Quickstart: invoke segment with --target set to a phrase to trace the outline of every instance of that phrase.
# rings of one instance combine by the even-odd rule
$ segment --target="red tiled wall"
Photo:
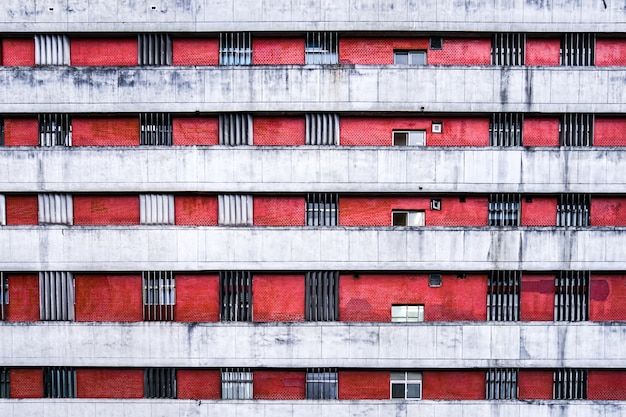
[[[557,197],[547,197],[527,196],[532,199],[530,202],[526,200],[526,197],[522,196],[521,223],[522,226],[556,226]]]
[[[555,278],[554,275],[534,275],[522,274],[522,281],[520,299],[520,315],[522,321],[552,321],[554,318],[554,293],[555,289],[554,282]]]
[[[278,197],[280,196],[268,197],[254,196],[253,203],[253,212],[254,218],[252,223],[256,226],[303,226],[305,223],[305,201],[304,197]]]
[[[591,275],[590,288],[589,319],[593,321],[626,321],[626,276],[622,275],[598,274],[594,273]]]
[[[485,400],[485,371],[467,371],[455,370],[453,371],[425,371],[422,373],[423,377],[423,391],[422,396],[424,400]]]
[[[175,221],[177,225],[200,226],[212,226],[218,224],[218,200],[216,195],[186,195],[184,196],[175,196]]]
[[[523,146],[559,146],[559,119],[555,117],[525,117],[523,127]]]
[[[2,66],[35,66],[35,47],[33,38],[23,39],[13,39],[10,38],[2,40]]]
[[[305,399],[305,372],[291,371],[254,370],[254,381],[253,398],[256,400],[292,400]]]
[[[5,124],[5,146],[39,146],[38,125],[38,120],[35,118],[24,118],[16,119],[6,118],[4,122]]]
[[[219,279],[218,275],[186,275],[176,274],[176,321],[185,322],[214,322],[219,321]]]
[[[441,50],[428,50],[428,63],[431,65],[491,65],[491,38],[463,38],[451,39],[443,38],[443,46]]]
[[[204,117],[184,118],[174,117],[172,120],[172,126],[173,132],[172,136],[174,145],[217,145],[219,137],[218,134],[219,125],[217,117]]]
[[[591,199],[590,216],[590,224],[594,226],[626,226],[626,199],[622,198],[600,197],[594,197]]]
[[[77,398],[143,398],[144,392],[144,372],[140,369],[76,369],[77,389]]]
[[[253,281],[254,311],[253,316],[255,322],[293,322],[304,321],[305,292],[303,275],[260,275],[254,274]]]
[[[305,121],[303,117],[255,117],[253,127],[254,145],[284,146],[291,145],[305,145]]]
[[[528,38],[526,42],[526,56],[525,63],[529,66],[556,66],[560,65],[560,39],[552,39]]]
[[[219,370],[183,369],[177,370],[177,399],[221,399],[221,374]],[[254,377],[256,384],[256,371]]]
[[[253,38],[253,65],[279,65],[283,64],[302,65],[305,61],[305,43],[304,38]]]
[[[588,371],[588,400],[626,400],[626,371],[622,370],[596,370],[592,369]]]
[[[217,38],[174,38],[172,42],[172,59],[173,65],[183,65],[214,66],[219,64],[219,42]]]
[[[8,274],[9,296],[9,302],[7,312],[7,321],[18,322],[31,322],[40,320],[39,300],[39,279],[37,274]]]
[[[596,117],[594,124],[594,138],[593,142],[594,146],[626,146],[626,118],[608,118]]]
[[[72,120],[72,142],[73,146],[138,146],[140,141],[139,136],[139,122],[138,118],[87,118],[74,117]]]
[[[140,205],[138,196],[121,196],[117,195],[111,196],[82,196],[78,195],[73,197],[74,212],[74,225],[137,225],[140,221]]]
[[[390,371],[338,371],[338,399],[343,400],[381,400],[390,398]]]
[[[10,398],[43,398],[43,373],[42,369],[11,369],[10,374]]]
[[[626,39],[620,38],[599,38],[596,40],[595,55],[595,66],[626,66]]]
[[[520,400],[533,399],[553,399],[553,371],[549,370],[520,370],[518,377],[518,396]]]
[[[71,65],[78,66],[131,66],[138,65],[138,42],[136,37],[132,38],[120,38],[116,39],[96,38],[91,39],[87,38],[75,38],[71,39],[70,47],[71,55]]]
[[[141,275],[86,275],[76,274],[75,279],[75,309],[76,321],[121,322],[135,322],[143,320],[142,281]]]
[[[38,225],[38,197],[35,195],[5,195],[6,219],[7,225]]]

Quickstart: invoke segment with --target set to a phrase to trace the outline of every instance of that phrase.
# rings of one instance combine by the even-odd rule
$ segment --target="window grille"
[[[587,399],[587,370],[583,369],[571,369],[558,369],[554,371],[553,378],[553,399],[566,400]]]
[[[427,51],[394,51],[394,64],[399,65],[414,65],[419,66],[427,64]]]
[[[219,273],[220,281],[220,304],[221,308],[220,313],[220,317],[221,321],[252,321],[252,274],[248,271],[223,271]]]
[[[39,272],[39,279],[40,303],[40,319],[46,321],[72,321],[75,319],[74,312],[74,304],[75,300],[74,291],[74,279],[72,273],[68,272]]]
[[[521,271],[490,271],[488,278],[487,311],[487,321],[518,321],[520,317],[520,293]]]
[[[0,193],[0,226],[5,225],[6,225],[6,200],[4,195]]]
[[[492,39],[491,56],[492,65],[509,66],[520,66],[525,65],[525,53],[526,35],[522,33],[495,33]]]
[[[148,368],[144,370],[144,398],[177,398],[177,392],[176,369],[172,368]]]
[[[175,278],[172,271],[142,271],[143,291],[144,320],[149,321],[174,321],[174,309],[176,301]]]
[[[247,65],[252,65],[252,47],[251,32],[235,32],[233,33],[220,33],[219,38],[219,61],[220,65],[236,65],[240,66]]]
[[[67,114],[56,114],[38,114],[39,138],[39,146],[46,147],[63,146],[68,147],[72,146],[72,134],[71,117]]]
[[[171,225],[175,224],[175,214],[174,195],[170,194],[140,194],[140,224],[149,225]]]
[[[251,114],[222,114],[218,116],[219,124],[218,137],[220,145],[229,145],[233,146],[242,145],[253,145],[253,119]]]
[[[7,308],[9,301],[8,277],[5,273],[1,272],[0,271],[0,321],[5,321],[7,317]]]
[[[520,194],[490,194],[488,208],[488,218],[489,226],[520,226]]]
[[[38,220],[39,224],[62,224],[69,225],[73,224],[73,199],[71,194],[38,194]]]
[[[306,34],[305,49],[305,64],[338,64],[338,34],[335,32],[309,32]]]
[[[338,194],[328,193],[308,193],[306,199],[306,218],[308,226],[336,226],[338,223]]]
[[[422,372],[390,372],[390,393],[391,399],[409,399],[418,400],[422,398]]]
[[[307,369],[306,380],[306,399],[337,399],[337,390],[338,376],[336,368],[313,368],[311,369]]]
[[[10,398],[10,373],[8,368],[0,368],[0,398]]]
[[[595,61],[595,45],[596,37],[594,33],[566,33],[561,40],[560,57],[560,64],[564,66],[593,66]]]
[[[34,36],[35,50],[35,65],[70,65],[70,42],[69,37],[65,35],[43,34]]]
[[[515,368],[489,368],[486,373],[486,399],[491,400],[513,400],[518,398],[518,370]]]
[[[563,115],[560,121],[560,146],[593,146],[593,135],[594,115],[592,114],[574,113],[568,113]]]
[[[590,194],[560,194],[557,209],[557,226],[566,226],[585,227],[590,225],[589,219],[590,213],[590,202],[591,198]]]
[[[218,224],[230,226],[235,225],[253,225],[253,195],[241,195],[235,194],[233,195],[218,195]]]
[[[221,395],[222,399],[253,399],[253,374],[249,368],[223,368],[221,371]]]
[[[339,145],[340,132],[339,115],[330,113],[316,113],[314,114],[306,114],[305,119],[306,145]]]
[[[76,398],[76,372],[74,368],[66,367],[43,367],[44,398]]]
[[[392,226],[425,226],[425,211],[421,210],[416,211],[412,211],[392,210]]]
[[[391,312],[391,322],[424,322],[424,305],[392,305]]]
[[[587,271],[559,271],[555,279],[554,321],[584,321],[588,320],[589,291],[589,285],[590,273]]]
[[[515,146],[522,146],[522,134],[523,114],[519,113],[493,113],[490,122],[490,146],[508,147]]]
[[[156,33],[149,33],[147,34],[138,34],[138,64],[141,65],[157,66],[172,65],[172,42],[170,34]]]
[[[161,146],[170,146],[173,144],[172,139],[172,122],[170,113],[140,113],[140,145]]]
[[[339,273],[335,271],[318,271],[314,272],[307,272],[305,276],[305,319],[308,321],[334,321],[338,320],[338,303]]]

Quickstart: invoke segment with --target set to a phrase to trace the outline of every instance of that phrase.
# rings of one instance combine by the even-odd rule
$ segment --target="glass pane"
[[[393,226],[406,226],[408,222],[408,213],[404,212],[396,212],[392,214],[392,218]]]
[[[397,318],[404,318],[406,315],[406,306],[392,306],[392,317]]]
[[[415,381],[416,380],[421,381],[422,377],[422,376],[421,372],[407,372],[407,380]]]
[[[405,379],[405,372],[391,372],[390,375],[390,379],[393,381],[404,381]]]
[[[397,52],[395,53],[394,54],[394,63],[396,64],[403,65],[407,65],[408,63],[408,53],[404,52]]]
[[[413,131],[409,132],[409,145],[414,146],[424,146],[426,141],[426,135],[425,131]]]
[[[407,55],[409,55],[409,60],[411,65],[425,65],[426,63],[426,52],[422,51],[419,51],[415,52],[411,52]]]
[[[407,384],[407,398],[421,398],[421,384]]]
[[[406,132],[394,132],[393,135],[393,145],[398,146],[406,146],[407,144],[408,137],[408,133]]]
[[[407,316],[411,318],[412,317],[419,317],[419,306],[408,306],[407,309]]]
[[[397,398],[404,399],[405,397],[405,385],[403,384],[397,384],[393,383],[391,386],[391,398]]]
[[[411,226],[424,226],[425,222],[425,212],[411,212],[409,216],[409,221],[408,225]]]

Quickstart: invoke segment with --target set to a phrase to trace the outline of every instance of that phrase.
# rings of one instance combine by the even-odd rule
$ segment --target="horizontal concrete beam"
[[[485,112],[498,112],[502,111],[552,113],[579,112],[626,113],[626,69],[617,67],[473,67],[325,66],[185,67],[88,67],[0,67],[0,113],[68,112],[146,112],[321,111],[325,112],[370,111]]]
[[[626,185],[626,172],[622,167],[626,159],[626,148],[535,148],[531,149],[509,148],[413,148],[388,147],[368,148],[300,146],[296,147],[212,147],[197,147],[53,148],[4,148],[0,156],[0,192],[210,192],[274,192],[301,193],[318,191],[387,193],[391,192],[412,193],[445,192],[482,193],[505,192],[528,193],[623,193]]]

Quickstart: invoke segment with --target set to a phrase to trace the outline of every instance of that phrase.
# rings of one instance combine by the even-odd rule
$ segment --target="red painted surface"
[[[360,274],[357,279],[352,275],[341,275],[339,283],[339,317],[341,321],[350,322],[391,322],[391,304],[424,304],[424,321],[482,321],[486,319],[487,275],[466,275],[466,279],[459,279],[456,274],[442,274],[442,286],[430,288],[428,284],[429,274],[394,275]]]
[[[175,219],[176,225],[199,226],[212,226],[218,224],[218,198],[214,195],[190,195],[178,196],[175,196]]]
[[[338,371],[338,399],[343,400],[381,400],[390,398],[390,371]]]
[[[536,275],[522,274],[522,278],[520,300],[520,316],[522,321],[552,321],[554,318],[554,299],[555,283],[554,285],[555,275]]]
[[[590,214],[590,224],[593,226],[626,226],[626,199],[622,198],[600,197],[594,197],[591,199]]]
[[[620,38],[596,38],[595,55],[595,66],[626,66],[626,39]]]
[[[596,370],[592,369],[588,371],[588,383],[587,387],[588,391],[588,400],[626,400],[626,371],[622,370]]]
[[[559,118],[555,117],[525,117],[523,127],[523,146],[559,146]]]
[[[35,195],[5,195],[6,219],[7,225],[38,225],[38,197]]]
[[[527,196],[533,200],[528,202],[525,196],[522,196],[521,202],[522,206],[521,213],[521,226],[556,226],[557,197],[547,197]]]
[[[219,140],[219,123],[217,117],[190,117],[186,118],[180,117],[174,117],[172,120],[172,126],[173,132],[172,136],[174,145],[217,145]]]
[[[560,39],[528,38],[526,42],[526,55],[525,63],[529,66],[556,66],[560,65]]]
[[[219,275],[186,275],[176,274],[176,321],[185,322],[214,322],[219,321]]]
[[[142,369],[76,369],[77,389],[77,398],[143,398],[144,392],[144,373]]]
[[[452,371],[425,371],[422,373],[423,377],[423,387],[422,396],[424,400],[476,400],[485,399],[485,371],[470,371],[454,370]]]
[[[291,371],[255,370],[253,376],[254,380],[253,399],[258,400],[262,399],[265,400],[292,400],[305,399],[305,380],[306,376],[305,372]]]
[[[268,197],[254,196],[253,203],[253,224],[256,226],[301,226],[305,225],[305,198],[301,196],[293,197],[276,196]]]
[[[610,118],[596,117],[594,123],[594,135],[593,142],[594,146],[626,146],[626,135],[623,133],[626,132],[626,118]]]
[[[430,210],[430,197],[340,197],[339,224],[343,226],[391,226],[391,215],[392,209],[403,210],[425,210],[425,226],[486,226],[488,221],[488,199],[484,197],[467,197],[464,203],[457,197],[437,197],[441,202],[441,210]]]
[[[305,63],[305,43],[304,38],[255,38],[253,40],[253,65],[281,65],[285,64],[294,65],[301,65]]]
[[[489,146],[489,118],[437,118],[437,119],[418,117],[409,118],[389,117],[368,118],[364,117],[341,117],[340,143],[345,146],[355,145],[364,146],[392,146],[392,130],[426,130],[426,146]],[[431,133],[433,121],[442,122],[442,133]]]
[[[301,145],[305,145],[305,121],[303,117],[255,117],[253,127],[254,145],[276,146]]]
[[[25,118],[15,119],[7,118],[4,120],[5,126],[5,146],[39,146],[38,120],[35,118]]]
[[[518,379],[518,397],[520,400],[533,399],[553,399],[553,370],[521,370],[519,370]]]
[[[39,299],[39,279],[37,274],[8,274],[9,296],[9,302],[7,310],[7,321],[16,322],[31,322],[40,320]]]
[[[254,313],[253,316],[255,322],[293,322],[304,321],[305,292],[303,275],[260,275],[254,274],[253,281]]]
[[[138,118],[86,118],[74,117],[72,120],[72,142],[73,146],[139,146],[139,122]]]
[[[76,274],[75,279],[75,311],[76,321],[119,322],[135,322],[143,320],[142,281],[141,275],[86,275]]]
[[[10,398],[43,398],[43,373],[42,369],[10,369]]]
[[[140,210],[139,197],[135,195],[133,196],[112,196],[76,195],[73,198],[74,212],[74,225],[137,225],[140,221]]]
[[[218,65],[219,61],[219,42],[217,38],[174,38],[172,42],[172,59],[173,65],[187,65],[210,66]]]
[[[35,46],[33,38],[23,39],[14,39],[9,38],[5,39],[2,39],[2,66],[35,66]]]
[[[221,399],[221,372],[217,370],[189,369],[177,369],[177,399]],[[254,376],[256,380],[256,372]]]
[[[132,38],[73,38],[70,43],[71,59],[71,65],[76,66],[133,66],[138,65],[138,42],[136,37]]]
[[[591,275],[590,286],[589,319],[592,321],[622,321],[626,320],[626,276],[622,275],[600,274],[594,273]]]

